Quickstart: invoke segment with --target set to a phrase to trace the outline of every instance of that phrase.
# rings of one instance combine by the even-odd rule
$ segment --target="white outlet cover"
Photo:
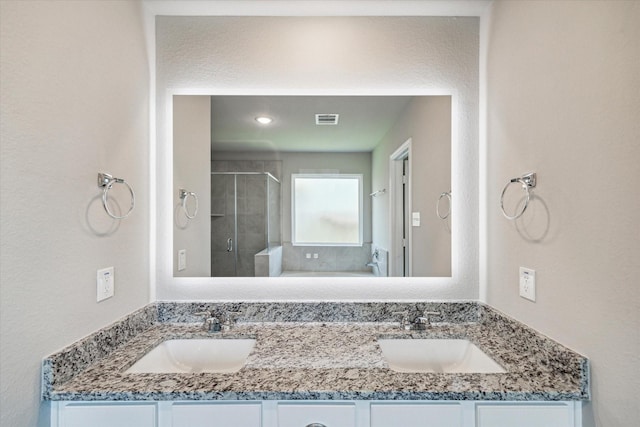
[[[535,270],[523,267],[520,267],[519,272],[519,293],[521,297],[529,300],[534,302],[536,301],[535,274]]]
[[[421,223],[420,212],[412,212],[412,226],[415,227],[419,227]]]
[[[186,249],[183,249],[178,251],[178,271],[182,271],[186,269],[187,257],[186,253]]]
[[[108,298],[113,297],[114,293],[115,283],[114,271],[114,267],[108,267],[97,271],[96,289],[97,301],[98,302]]]

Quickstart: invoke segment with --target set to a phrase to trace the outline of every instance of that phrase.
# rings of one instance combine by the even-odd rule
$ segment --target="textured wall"
[[[337,279],[329,284],[298,281],[274,285],[249,279],[226,281],[199,279],[181,280],[172,278],[170,267],[171,240],[165,238],[171,221],[167,207],[170,203],[168,194],[159,193],[158,228],[158,271],[157,294],[159,299],[205,299],[218,298],[243,299],[357,299],[478,298],[478,215],[477,192],[478,154],[478,88],[479,18],[370,17],[157,17],[157,115],[159,178],[171,159],[165,128],[165,114],[168,92],[226,94],[397,94],[457,93],[457,144],[453,149],[459,186],[458,205],[460,244],[456,246],[458,263],[453,284],[430,279],[381,279],[375,283],[361,283],[354,279]]]
[[[47,426],[47,405],[40,403],[40,365],[43,357],[147,303],[149,291],[148,102],[148,67],[139,4],[132,2],[1,1],[0,5],[1,111],[1,265],[0,426]],[[134,187],[137,195],[136,207],[130,217],[120,222],[112,221],[103,210],[97,180],[99,170],[124,178]],[[96,304],[96,269],[115,266],[115,297]],[[130,201],[120,199],[123,210]]]
[[[638,287],[640,242],[638,182],[640,178],[640,95],[640,2],[581,1],[518,2],[501,1],[494,4],[489,32],[487,81],[488,109],[488,200],[488,259],[487,302],[590,358],[592,365],[593,402],[585,410],[586,425],[609,427],[637,425],[640,413],[636,395],[640,387],[640,292]],[[537,171],[539,180],[531,205],[520,220],[513,222],[502,217],[499,208],[500,193],[508,179],[530,171]],[[536,269],[537,301],[533,303],[518,297],[518,266]]]

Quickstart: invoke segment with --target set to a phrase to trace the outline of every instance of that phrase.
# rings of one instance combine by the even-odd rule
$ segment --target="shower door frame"
[[[271,244],[270,227],[269,221],[271,216],[269,198],[269,190],[270,183],[269,179],[272,179],[276,182],[281,185],[281,181],[268,172],[219,172],[210,172],[211,176],[216,175],[233,176],[233,189],[234,193],[233,202],[233,239],[231,243],[231,250],[228,252],[233,252],[234,272],[234,276],[214,276],[213,264],[211,270],[211,277],[245,277],[238,275],[238,187],[237,175],[251,175],[256,176],[260,175],[264,176],[266,181],[265,192],[266,195],[265,200],[265,248],[269,249]],[[246,277],[255,277],[255,271],[253,276]]]

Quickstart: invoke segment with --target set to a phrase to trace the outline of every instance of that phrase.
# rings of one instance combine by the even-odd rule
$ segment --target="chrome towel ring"
[[[443,220],[447,219],[449,216],[451,212],[451,191],[447,192],[445,192],[441,193],[437,201],[436,209],[436,213],[439,218]],[[440,210],[440,205],[441,201],[445,196],[448,200],[449,204],[449,206],[448,210],[445,215],[441,215]]]
[[[123,219],[129,216],[133,210],[135,206],[135,195],[133,190],[131,186],[123,179],[114,177],[109,174],[105,173],[98,173],[98,186],[103,188],[102,202],[105,210],[110,217],[116,219]],[[116,183],[125,185],[128,189],[131,197],[131,201],[129,210],[123,215],[119,216],[115,214],[109,209],[108,204],[108,193],[111,189]]]
[[[195,218],[198,212],[198,199],[197,195],[193,192],[188,191],[184,189],[179,189],[179,196],[181,200],[181,206],[187,218],[191,219]],[[187,205],[187,200],[190,196],[194,199],[195,203],[195,207],[192,214],[190,214]]]
[[[526,210],[530,201],[531,195],[531,189],[536,187],[536,173],[530,173],[522,176],[518,178],[513,178],[507,183],[503,189],[500,200],[500,204],[501,210],[506,219],[514,220],[520,217]],[[525,202],[521,210],[512,216],[506,213],[504,207],[504,196],[507,189],[512,183],[520,183],[522,187],[526,193],[526,197]]]

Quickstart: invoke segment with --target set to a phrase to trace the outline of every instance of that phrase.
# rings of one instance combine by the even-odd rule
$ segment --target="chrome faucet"
[[[380,268],[378,260],[379,256],[379,252],[377,248],[372,254],[371,259],[371,261],[366,263],[365,266],[368,267],[375,267],[378,271],[378,275],[380,272]]]
[[[440,312],[424,311],[422,316],[416,317],[413,321],[409,321],[409,317],[408,311],[404,311],[396,312],[391,313],[394,315],[401,315],[400,327],[404,330],[416,330],[420,331],[428,329],[431,325],[430,315],[440,315]]]
[[[440,315],[440,312],[424,311],[422,316],[419,316],[415,318],[412,324],[412,328],[415,330],[424,330],[428,329],[431,325],[431,321],[429,317],[431,315]]]
[[[213,312],[205,311],[201,312],[197,312],[193,314],[199,316],[204,316],[203,329],[208,332],[212,333],[221,331],[222,327],[218,318],[214,316]]]
[[[225,311],[223,315],[223,321],[221,327],[222,331],[229,331],[235,323],[235,316],[239,316],[242,312],[230,311]]]

